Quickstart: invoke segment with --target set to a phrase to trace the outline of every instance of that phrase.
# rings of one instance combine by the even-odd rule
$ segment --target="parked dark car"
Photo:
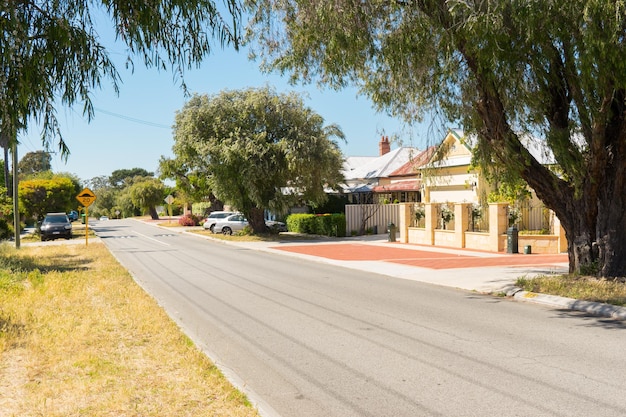
[[[71,222],[78,220],[79,216],[77,211],[76,211],[73,210],[68,213],[68,217]]]
[[[65,213],[47,213],[44,219],[40,226],[40,235],[42,241],[51,240],[58,238],[72,239],[72,225],[68,217]]]

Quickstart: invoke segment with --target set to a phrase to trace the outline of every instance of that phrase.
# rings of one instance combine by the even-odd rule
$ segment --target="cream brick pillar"
[[[565,235],[565,231],[560,221],[556,215],[554,215],[553,229],[553,233],[558,236],[558,249],[560,253],[567,252],[567,247],[568,243]]]
[[[397,225],[400,233],[400,237],[399,241],[403,243],[408,243],[409,241],[408,228],[411,223],[411,207],[414,203],[400,203],[399,208],[399,225]]]
[[[467,203],[455,203],[454,208],[455,234],[455,247],[464,248],[465,246],[465,234],[468,229],[469,222],[468,207],[471,205]]]
[[[437,215],[436,204],[432,203],[424,203],[425,213],[425,231],[427,240],[426,244],[435,245],[435,230],[437,225],[438,219]]]
[[[508,226],[507,209],[508,203],[489,203],[489,246],[488,250],[496,252],[500,252],[504,251],[504,240],[500,237],[507,232],[506,231]]]

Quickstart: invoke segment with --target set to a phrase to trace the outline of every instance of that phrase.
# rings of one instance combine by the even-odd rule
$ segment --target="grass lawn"
[[[258,416],[245,396],[234,388],[214,365],[180,330],[151,297],[144,292],[110,254],[104,245],[96,242],[88,245],[61,245],[23,246],[19,251],[7,244],[0,245],[0,393],[0,416]]]

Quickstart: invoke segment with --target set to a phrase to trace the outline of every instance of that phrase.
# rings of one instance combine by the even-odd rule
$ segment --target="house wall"
[[[444,187],[435,190],[431,189],[430,192],[430,198],[429,202],[440,202],[438,203],[459,201],[477,203],[479,200],[478,196],[475,191],[471,189],[467,189],[461,185],[457,187]]]

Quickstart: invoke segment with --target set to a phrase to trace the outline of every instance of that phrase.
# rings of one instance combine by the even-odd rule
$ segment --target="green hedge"
[[[286,220],[287,227],[289,231],[298,233],[322,235],[327,236],[331,236],[346,237],[346,219],[344,214],[293,214],[288,216]]]

